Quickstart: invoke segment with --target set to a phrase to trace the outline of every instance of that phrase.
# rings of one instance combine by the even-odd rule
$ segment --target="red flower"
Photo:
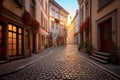
[[[84,30],[84,23],[81,23],[80,28],[80,32],[81,34]]]
[[[88,16],[85,20],[85,30],[89,29],[89,25],[90,19]]]
[[[55,17],[55,21],[58,25],[60,22],[60,20],[56,18]]]
[[[80,32],[84,32],[82,31],[89,29],[90,19],[88,16],[82,24],[81,22],[80,28]]]

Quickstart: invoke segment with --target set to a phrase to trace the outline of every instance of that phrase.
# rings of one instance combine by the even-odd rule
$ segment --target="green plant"
[[[80,42],[80,45],[79,43],[78,47],[79,52],[81,48],[82,48],[84,44],[84,42]]]
[[[91,55],[93,51],[93,47],[92,44],[88,43],[89,44],[86,44],[85,48],[86,46],[86,52],[90,55]]]
[[[118,60],[119,62],[118,57],[118,49],[117,45],[113,42],[112,42],[110,54],[111,54],[110,57],[110,62],[113,64],[118,64]]]
[[[46,43],[44,47],[46,50],[48,47],[48,45]]]

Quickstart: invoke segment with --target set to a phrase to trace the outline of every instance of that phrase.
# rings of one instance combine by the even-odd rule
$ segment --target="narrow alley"
[[[120,4],[119,6],[120,0],[0,0],[0,80],[120,80]]]
[[[41,59],[37,61],[31,65],[21,70],[11,74],[6,75],[2,77],[1,76],[1,80],[117,80],[117,78],[116,78],[110,74],[101,69],[94,65],[90,63],[81,56],[78,51],[75,45],[69,45],[65,47],[59,47],[52,49],[48,55]]]

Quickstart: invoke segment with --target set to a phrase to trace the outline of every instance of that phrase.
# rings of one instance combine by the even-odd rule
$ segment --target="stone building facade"
[[[79,30],[80,34],[80,42],[85,44],[82,46],[86,47],[84,46],[91,43],[91,0],[78,0],[80,13],[79,15],[80,15],[79,19],[80,17],[80,26]]]
[[[80,7],[80,11],[81,17],[80,17],[81,22],[79,23],[81,24],[80,28],[80,33],[82,33],[83,31],[83,35],[85,35],[83,30],[84,29],[86,29],[81,27],[84,26],[85,25],[81,23],[82,22],[85,18],[85,13],[90,15],[90,23],[89,21],[90,29],[89,27],[90,31],[90,42],[92,45],[93,46],[95,55],[101,54],[104,55],[103,57],[99,57],[102,59],[101,62],[103,61],[106,54],[112,56],[109,58],[111,58],[116,55],[116,59],[118,59],[119,64],[120,62],[120,33],[119,35],[120,29],[120,22],[119,24],[120,18],[120,4],[119,6],[120,1],[118,0],[78,0],[79,5]],[[88,7],[91,8],[87,10],[86,5],[87,5],[86,3],[87,1],[91,3],[90,4]],[[88,38],[82,37],[82,34],[81,36],[81,40],[83,40],[83,41]],[[98,58],[98,57],[99,56],[95,57]],[[110,61],[110,60],[111,59],[107,60]]]
[[[55,1],[54,0],[50,0],[49,13],[50,11],[49,15],[50,19],[49,17],[49,23],[50,21],[49,26],[50,24],[49,29],[49,33],[50,33],[52,37],[50,41],[52,42],[49,44],[53,44],[55,46],[61,45],[65,45],[66,44],[67,34],[66,30],[67,31],[66,29],[68,21],[68,15],[69,13]]]
[[[47,43],[46,37],[48,34],[47,30],[48,24],[48,0],[0,0],[0,59],[5,60],[9,60],[18,58],[27,57],[31,56],[32,53],[37,53],[41,50],[43,45],[40,43],[42,43],[41,41],[43,40],[42,35],[44,35],[45,43]],[[40,18],[42,17],[38,15],[41,13],[43,13],[43,15],[41,15],[45,18]],[[40,22],[43,21],[45,22]]]
[[[78,18],[78,10],[76,10],[76,13],[73,19],[74,25],[74,38],[75,44],[78,44],[76,45],[80,44],[79,41],[79,37],[80,37],[79,33],[79,29],[78,22],[79,21]]]
[[[91,16],[92,22],[92,43],[96,50],[101,52],[110,53],[111,53],[112,48],[110,46],[114,45],[113,44],[113,43],[118,47],[118,51],[119,51],[117,55],[119,56],[119,63],[120,61],[120,36],[119,31],[120,33],[120,22],[119,24],[120,18],[120,4],[119,6],[120,1],[118,0],[96,0],[94,1],[92,0],[92,7],[91,5],[92,11],[92,18]]]

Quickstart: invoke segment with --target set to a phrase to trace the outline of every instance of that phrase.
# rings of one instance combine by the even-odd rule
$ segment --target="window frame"
[[[89,15],[89,5],[88,1],[86,1],[85,8],[85,14],[87,18]]]
[[[55,17],[55,9],[51,8],[51,16],[54,17]]]
[[[51,28],[54,29],[54,21],[51,21]]]
[[[24,0],[14,0],[14,1],[21,9],[24,5]]]
[[[8,54],[10,57],[19,56],[23,55],[23,29],[13,24],[8,24]],[[19,29],[21,29],[21,33],[20,34],[21,34],[21,54],[19,54]],[[14,50],[15,50],[15,53],[14,53]],[[10,26],[12,27],[10,28]],[[16,47],[15,49],[14,47]],[[16,29],[14,30],[14,29]],[[14,41],[14,40],[16,40]],[[15,35],[15,36],[14,35]],[[16,41],[16,42],[15,41]],[[11,47],[10,47],[11,46]],[[10,53],[9,53],[10,52]]]
[[[34,14],[36,14],[35,10],[36,12],[35,7],[36,4],[35,0],[30,0],[30,10],[32,17],[33,17],[37,16]]]
[[[97,0],[98,6],[98,11],[99,11],[105,7],[114,0]]]

